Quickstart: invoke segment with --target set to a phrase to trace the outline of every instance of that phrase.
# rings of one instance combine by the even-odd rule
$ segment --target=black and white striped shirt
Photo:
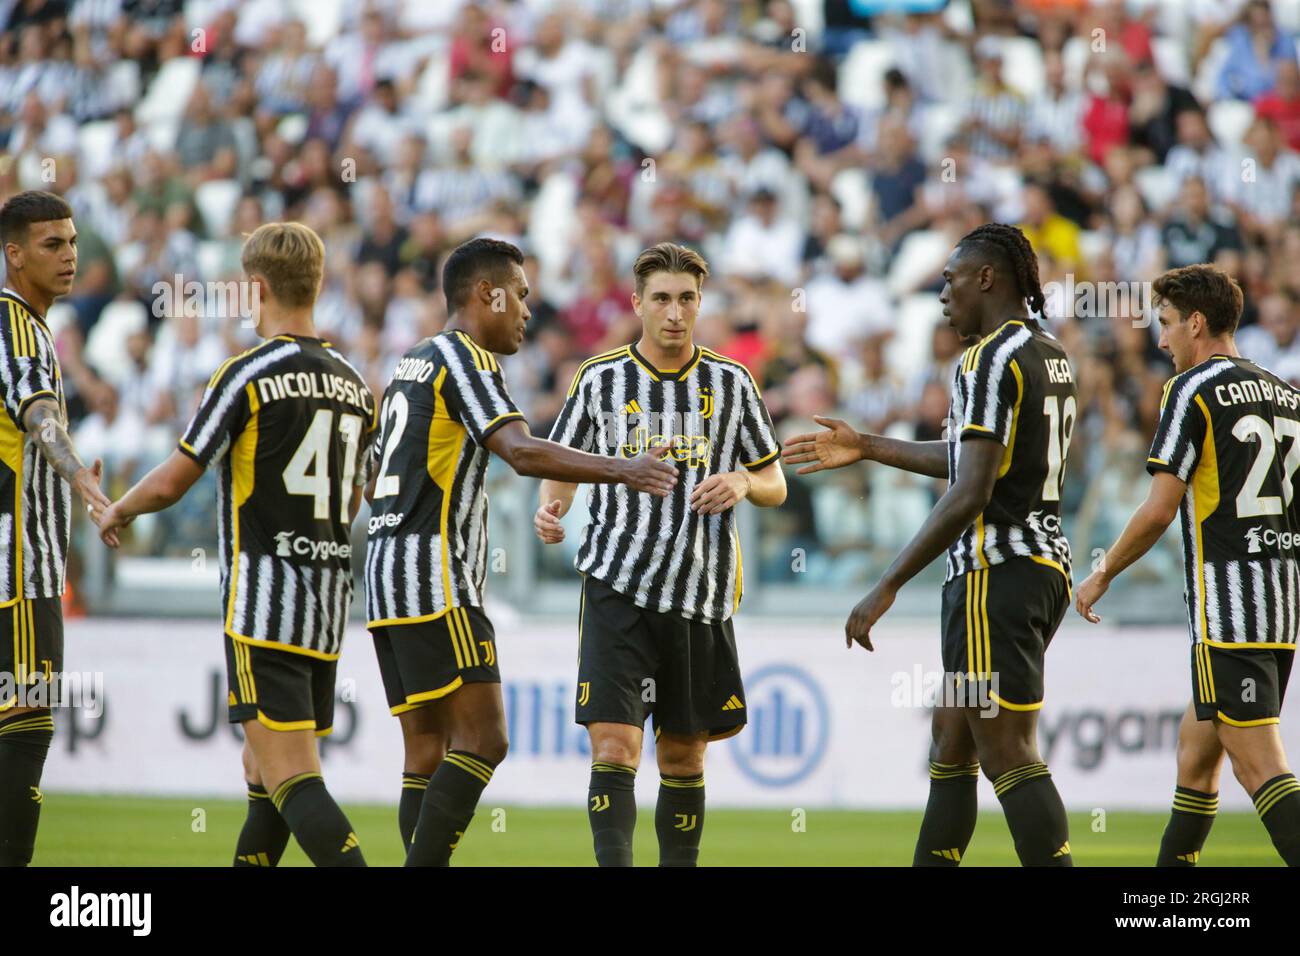
[[[1295,645],[1300,624],[1300,577],[1294,550],[1300,546],[1300,502],[1295,494],[1295,473],[1300,464],[1300,392],[1249,359],[1215,356],[1171,379],[1165,388],[1158,426],[1147,463],[1148,472],[1169,472],[1188,484],[1181,509],[1189,631],[1194,643],[1243,647]]]
[[[509,396],[498,360],[461,330],[448,330],[416,343],[399,361],[385,393],[381,413],[382,434],[373,451],[378,470],[373,497],[365,571],[368,627],[408,624],[436,619],[454,607],[479,607],[483,603],[487,556],[487,497],[483,484],[490,454],[484,444],[500,426],[524,418]]]
[[[1033,322],[1010,320],[965,351],[954,375],[949,436],[949,485],[956,483],[963,441],[977,438],[997,440],[1005,449],[991,498],[983,513],[948,549],[947,580],[1021,556],[1057,568],[1070,579],[1070,548],[1061,528],[1060,491],[1077,411],[1077,394],[1070,363],[1058,341]]]
[[[331,660],[338,656],[352,596],[350,508],[368,476],[368,452],[377,424],[376,404],[361,375],[329,343],[309,337],[281,335],[228,360],[214,372],[179,448],[204,468],[218,461],[221,466],[218,501],[224,631],[238,641]]]
[[[727,620],[738,607],[743,590],[742,559],[735,528],[734,508],[710,517],[692,512],[688,502],[696,486],[709,476],[744,468],[755,471],[774,461],[780,452],[771,420],[753,378],[743,364],[697,346],[690,361],[677,371],[656,370],[632,345],[600,355],[585,363],[576,375],[563,409],[552,430],[551,439],[587,452],[635,457],[653,443],[667,442],[682,474],[672,493],[662,499],[615,484],[595,484],[588,492],[589,522],[584,529],[575,568],[602,581],[641,607],[711,623]]]
[[[27,433],[22,418],[32,401],[42,398],[57,401],[66,427],[67,417],[61,374],[52,336],[43,319],[30,304],[6,287],[0,293],[0,372],[7,415],[0,417],[0,607],[21,599],[61,597],[64,591],[66,563],[70,539],[71,489]]]

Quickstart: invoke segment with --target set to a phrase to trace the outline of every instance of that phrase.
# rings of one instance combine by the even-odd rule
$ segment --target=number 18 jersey
[[[352,504],[366,478],[367,451],[377,423],[374,397],[359,374],[330,344],[310,337],[281,335],[225,362],[213,375],[179,447],[203,468],[219,462],[219,548],[225,632],[234,640],[327,659],[337,658],[352,597],[350,529]]]
[[[1294,477],[1300,462],[1300,393],[1269,371],[1244,358],[1219,355],[1178,375],[1166,385],[1157,429],[1147,463],[1148,472],[1168,472],[1188,483],[1181,508],[1187,606],[1192,641],[1233,647],[1295,645],[1299,623],[1300,583],[1294,549],[1300,544],[1300,505],[1294,493]]]

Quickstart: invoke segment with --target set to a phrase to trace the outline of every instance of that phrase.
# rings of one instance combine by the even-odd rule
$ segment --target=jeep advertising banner
[[[876,652],[845,649],[841,624],[748,619],[742,614],[735,624],[745,675],[748,726],[739,736],[712,745],[706,771],[711,805],[785,807],[920,808],[927,796],[928,704],[941,689],[937,627],[905,621],[873,631]],[[226,686],[219,628],[194,621],[69,621],[64,685],[82,705],[56,711],[57,731],[44,779],[46,790],[242,797],[239,732],[226,723]],[[1105,629],[1069,621],[1054,640],[1047,661],[1047,701],[1040,718],[1040,746],[1068,806],[1074,809],[1167,808],[1174,782],[1177,724],[1190,695],[1188,638],[1182,629]],[[486,794],[484,807],[512,804],[584,806],[590,758],[586,732],[573,723],[577,639],[569,624],[523,624],[508,607],[489,607],[497,632],[511,749]],[[388,714],[369,635],[356,625],[349,632],[339,666],[335,731],[322,741],[325,772],[332,791],[346,801],[396,802],[403,751],[397,720]],[[653,801],[658,782],[650,733],[638,785],[645,801]],[[1250,803],[1226,770],[1221,790],[1223,807],[1250,809]],[[1285,712],[1282,731],[1292,754],[1300,753],[1300,717]],[[981,800],[994,807],[992,788],[983,780]],[[651,674],[642,693],[656,693]]]

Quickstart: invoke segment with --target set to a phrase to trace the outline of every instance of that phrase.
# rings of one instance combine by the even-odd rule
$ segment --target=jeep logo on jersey
[[[1272,549],[1280,547],[1285,550],[1291,550],[1300,544],[1300,536],[1292,532],[1278,532],[1271,529],[1265,529],[1261,526],[1256,526],[1247,530],[1244,534],[1247,544],[1247,554],[1258,554],[1265,548]]]
[[[1060,519],[1058,515],[1050,514],[1043,515],[1042,510],[1037,510],[1030,513],[1026,520],[1027,524],[1035,533],[1057,535],[1060,531]]]
[[[351,544],[338,544],[334,541],[318,541],[302,536],[294,537],[295,531],[283,531],[274,536],[277,543],[276,556],[286,558],[297,556],[308,556],[312,561],[335,557],[346,559],[351,557]]]

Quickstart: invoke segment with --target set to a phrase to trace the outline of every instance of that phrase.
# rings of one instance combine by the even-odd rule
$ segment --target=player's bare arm
[[[203,470],[196,462],[180,451],[174,451],[167,459],[149,472],[118,501],[110,505],[99,519],[101,537],[105,543],[116,548],[116,529],[124,527],[138,515],[164,510],[181,499],[203,474]]]
[[[96,460],[91,467],[84,466],[63,423],[60,408],[54,400],[42,398],[30,403],[23,416],[24,427],[33,438],[40,451],[60,475],[71,484],[91,511],[92,517],[104,511],[111,502],[98,485],[102,476],[102,461]]]
[[[973,437],[963,443],[958,478],[939,501],[921,528],[886,571],[875,587],[855,607],[846,625],[846,646],[851,647],[855,641],[868,650],[873,650],[869,631],[891,606],[899,589],[951,545],[954,540],[975,521],[990,501],[1004,450],[1003,444],[990,439]]]
[[[1102,558],[1100,566],[1078,588],[1075,595],[1075,606],[1078,613],[1091,623],[1098,623],[1101,619],[1093,610],[1093,606],[1104,594],[1113,580],[1128,567],[1142,557],[1160,538],[1177,515],[1179,506],[1186,492],[1187,484],[1172,473],[1159,472],[1153,478],[1147,498],[1132,515],[1118,539]]]
[[[651,447],[642,455],[631,459],[589,454],[549,440],[533,437],[523,422],[515,420],[500,427],[486,441],[487,448],[502,458],[521,476],[558,479],[564,481],[582,483],[621,483],[634,490],[662,497],[671,492],[678,479],[676,466],[660,460],[670,447],[665,443]]]
[[[761,507],[776,507],[784,502],[787,490],[784,477],[778,462],[774,461],[756,471],[740,470],[712,475],[697,486],[690,497],[690,508],[698,514],[709,515],[721,514],[747,498],[755,505]]]
[[[948,478],[947,441],[918,442],[894,439],[872,434],[856,432],[848,423],[838,419],[814,416],[814,420],[826,429],[820,432],[801,434],[788,438],[784,444],[783,460],[789,465],[804,464],[796,473],[801,475],[843,467],[858,461],[872,461],[915,473],[938,478]]]
[[[561,521],[570,508],[578,487],[577,483],[548,480],[542,480],[539,492],[539,508],[535,515],[534,526],[539,539],[545,544],[559,543],[564,540],[564,530]]]

